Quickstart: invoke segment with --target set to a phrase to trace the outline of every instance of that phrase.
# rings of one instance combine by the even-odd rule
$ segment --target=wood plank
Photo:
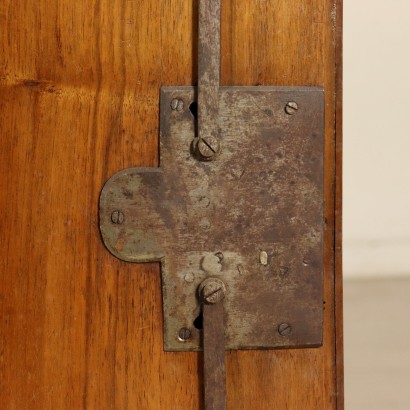
[[[119,262],[104,249],[99,236],[97,206],[100,189],[111,174],[127,166],[157,166],[159,89],[163,85],[190,85],[196,82],[196,12],[197,2],[133,0],[25,1],[3,0],[0,6],[0,172],[0,210],[1,278],[0,313],[0,409],[201,409],[201,356],[194,353],[164,353],[162,347],[162,319],[159,268],[156,264],[135,265]],[[334,260],[335,160],[335,36],[336,0],[255,1],[225,0],[222,7],[222,84],[230,85],[324,85],[326,90],[326,218],[325,323],[324,346],[318,349],[281,351],[231,352],[227,355],[228,389],[228,409],[336,409],[335,304]]]
[[[344,410],[344,378],[343,323],[343,278],[342,273],[343,269],[342,258],[342,208],[343,186],[342,175],[343,177],[343,88],[343,0],[337,0],[336,8],[335,43],[336,88],[335,117],[335,214],[334,218],[335,228],[335,317],[336,350],[335,352],[336,380],[336,390],[337,410]]]

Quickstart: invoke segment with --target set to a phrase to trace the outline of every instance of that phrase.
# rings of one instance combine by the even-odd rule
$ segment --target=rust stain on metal
[[[200,301],[195,290],[209,276],[220,278],[229,290],[224,298],[225,318],[225,349],[247,349],[319,346],[322,342],[323,296],[323,174],[324,104],[323,89],[311,87],[220,87],[218,95],[219,114],[216,126],[220,131],[220,152],[213,161],[198,161],[193,145],[197,138],[195,120],[190,110],[174,111],[175,99],[184,101],[186,108],[195,101],[195,87],[169,87],[161,90],[160,125],[160,168],[128,168],[113,176],[105,185],[100,197],[100,227],[106,247],[120,259],[131,262],[161,262],[164,311],[164,346],[167,351],[201,350],[201,331],[192,326],[200,311]],[[191,337],[183,343],[176,336],[181,328],[191,329]],[[290,100],[298,104],[297,114],[289,115],[283,110]],[[291,332],[285,337],[277,331],[282,323],[291,323]],[[112,223],[112,213],[120,209],[125,218],[114,218],[118,223]]]

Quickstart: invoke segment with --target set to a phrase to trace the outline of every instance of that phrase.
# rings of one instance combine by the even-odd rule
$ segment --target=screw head
[[[125,218],[123,212],[119,210],[114,210],[111,215],[111,221],[113,224],[117,224],[119,225],[123,223]]]
[[[291,325],[287,323],[283,323],[278,326],[278,333],[282,336],[287,336],[291,334],[292,330]]]
[[[192,335],[192,333],[190,329],[183,327],[178,332],[178,337],[179,341],[184,342],[185,342],[191,339]]]
[[[297,103],[295,102],[288,102],[285,107],[285,112],[289,115],[293,115],[298,109],[299,108]]]
[[[217,154],[218,154],[220,149],[220,145],[218,139],[212,136],[200,139],[199,140],[197,144],[197,151],[202,160],[209,160]]]
[[[214,304],[220,302],[224,298],[226,293],[226,289],[225,285],[223,281],[217,278],[209,278],[202,282],[198,289],[199,295],[202,301],[209,304]]]
[[[184,107],[184,102],[183,100],[179,98],[176,98],[172,100],[170,105],[172,110],[180,112],[183,111]]]

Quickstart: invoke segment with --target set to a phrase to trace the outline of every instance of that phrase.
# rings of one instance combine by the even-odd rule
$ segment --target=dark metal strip
[[[220,11],[221,0],[199,0],[199,32],[198,55],[198,133],[199,139],[206,139],[211,137],[218,138],[218,133],[217,123],[219,100],[220,72]]]
[[[225,354],[225,337],[224,314],[223,301],[213,305],[203,304],[204,360],[204,410],[226,410],[226,377]]]

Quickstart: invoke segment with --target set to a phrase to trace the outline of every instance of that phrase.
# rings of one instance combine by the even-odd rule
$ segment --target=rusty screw
[[[295,102],[288,102],[285,107],[285,112],[289,115],[293,115],[298,109],[299,108],[297,103]]]
[[[218,153],[220,149],[220,145],[218,139],[214,137],[210,136],[212,137],[208,137],[200,139],[199,140],[197,144],[197,149],[198,153],[202,159],[206,160],[210,160],[213,157]]]
[[[222,280],[215,278],[209,278],[202,282],[198,289],[201,300],[209,304],[214,304],[219,302],[225,297],[226,289],[224,282]]]
[[[178,333],[178,338],[181,342],[185,342],[192,338],[192,333],[190,329],[183,327],[185,328],[181,328]]]
[[[123,223],[124,221],[124,214],[120,210],[116,210],[112,212],[111,216],[111,220],[113,224],[117,224],[119,225]]]
[[[172,100],[170,105],[172,110],[180,112],[183,111],[184,107],[184,102],[183,100],[179,98],[176,98]]]
[[[282,336],[289,336],[292,331],[291,325],[287,323],[283,323],[278,326],[278,333]]]

